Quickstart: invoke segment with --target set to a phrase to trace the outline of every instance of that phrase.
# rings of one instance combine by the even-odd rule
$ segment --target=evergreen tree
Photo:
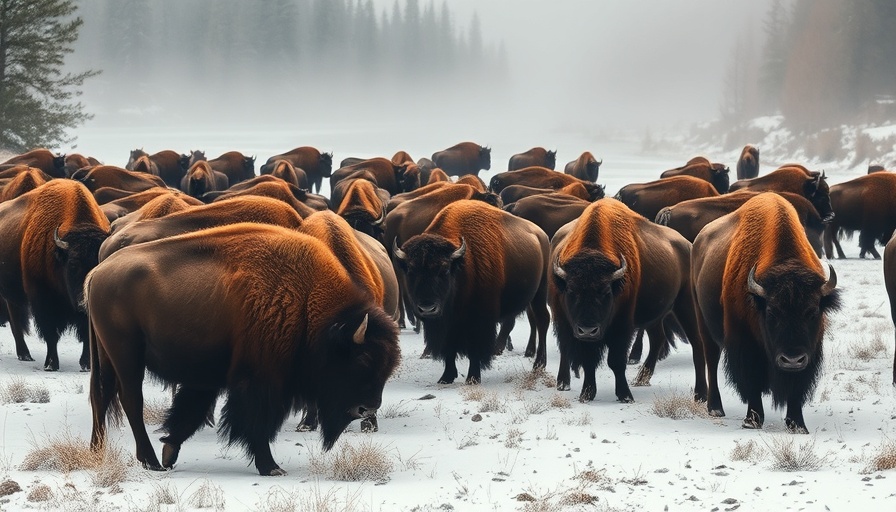
[[[91,70],[75,74],[62,72],[65,56],[71,52],[83,20],[73,16],[77,9],[74,0],[0,0],[0,147],[16,151],[22,151],[39,146],[54,147],[71,143],[75,138],[66,136],[66,129],[75,127],[91,117],[80,102],[72,103],[73,98],[79,95],[84,80],[99,73]]]
[[[774,0],[770,7],[764,23],[764,27],[766,38],[762,54],[762,63],[760,68],[759,87],[763,108],[767,111],[775,111],[779,106],[787,65],[789,46],[788,33],[790,32],[789,17],[784,0]]]

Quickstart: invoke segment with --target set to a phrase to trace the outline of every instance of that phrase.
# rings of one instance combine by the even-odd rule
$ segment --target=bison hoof
[[[596,395],[596,390],[586,389],[580,393],[579,401],[583,403],[593,401]]]
[[[19,355],[18,358],[19,361],[34,361],[33,357],[29,354],[25,354],[23,355]]]
[[[303,423],[301,423],[296,427],[295,431],[298,432],[309,432],[314,431],[316,430],[316,426]]]
[[[81,368],[80,371],[83,372],[89,372],[90,370],[90,365],[88,364],[81,364],[80,367]]]
[[[441,384],[445,385],[453,383],[455,379],[453,378],[449,379],[444,377],[440,378],[437,382],[437,384]]]
[[[763,425],[763,419],[759,417],[758,413],[753,411],[749,411],[747,415],[743,420],[742,427],[748,429],[761,429]]]
[[[274,466],[273,468],[269,469],[259,469],[259,474],[262,476],[286,476],[287,472],[278,466]]]
[[[627,364],[630,365],[636,365],[640,363],[640,359],[633,358],[629,358],[627,361]]]
[[[524,357],[534,357],[535,353],[535,350],[529,350],[527,349],[524,353]]]
[[[785,424],[788,431],[793,434],[809,434],[809,432],[805,425],[800,425],[790,418],[785,418]]]
[[[147,470],[163,472],[168,470],[167,468],[163,467],[156,462],[143,462],[143,468]]]
[[[629,395],[625,396],[619,397],[617,397],[618,401],[622,403],[634,403],[634,401],[633,396]]]
[[[376,417],[369,417],[371,418],[366,418],[361,421],[360,426],[362,432],[369,433],[378,432],[378,423]]]
[[[53,372],[58,371],[59,368],[60,367],[49,364],[51,365],[45,365],[44,370],[45,371],[49,372]]]
[[[478,377],[469,376],[464,382],[468,385],[477,385],[481,383],[481,379],[482,378]]]
[[[568,391],[572,388],[570,388],[570,384],[567,382],[558,382],[557,386],[557,390],[560,391]]]
[[[708,412],[709,416],[714,417],[724,417],[725,415],[724,411],[721,409],[708,409]]]
[[[166,468],[172,468],[176,462],[179,454],[180,445],[164,442],[163,446],[162,455],[162,465]]]

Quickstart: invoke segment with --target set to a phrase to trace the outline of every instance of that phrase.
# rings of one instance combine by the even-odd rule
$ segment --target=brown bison
[[[438,168],[431,169],[426,180],[423,180],[423,173],[425,172],[421,166],[421,184],[429,184],[439,182],[445,182],[450,181],[450,178],[442,169]]]
[[[401,165],[407,163],[415,163],[411,156],[405,151],[401,150],[398,151],[392,156],[391,161],[396,165]]]
[[[66,177],[70,177],[76,171],[85,167],[89,167],[95,165],[99,165],[99,162],[95,159],[84,156],[78,153],[73,153],[65,155],[63,170]]]
[[[597,161],[591,152],[585,151],[575,160],[568,162],[564,169],[564,173],[592,183],[597,181],[602,160]]]
[[[765,193],[752,198],[737,210],[707,225],[695,240],[692,253],[693,290],[700,318],[701,331],[704,335],[708,373],[708,412],[714,416],[724,416],[718,382],[718,365],[722,348],[726,351],[726,374],[743,401],[748,403],[743,428],[761,428],[764,421],[762,395],[771,391],[774,407],[787,406],[785,425],[792,432],[808,433],[801,408],[812,393],[822,364],[826,314],[839,306],[835,271],[830,266],[830,277],[826,278],[822,265],[810,246],[794,209],[785,199],[776,194]]]
[[[496,324],[512,322],[519,314],[531,307],[538,332],[538,344],[534,368],[544,368],[546,364],[545,339],[550,320],[546,302],[549,241],[542,230],[530,222],[479,201],[461,200],[444,207],[424,232],[405,241],[399,249],[397,242],[393,246],[393,256],[405,275],[407,286],[406,295],[424,326],[424,339],[435,358],[445,361],[445,370],[437,382],[445,384],[452,383],[458,376],[455,360],[458,355],[465,355],[470,360],[466,383],[475,384],[481,382],[481,369],[491,367],[496,343]]]
[[[743,149],[737,163],[736,171],[738,180],[758,178],[759,172],[759,150],[755,146],[747,144]]]
[[[148,203],[161,196],[176,198],[186,205],[195,206],[204,204],[197,199],[170,188],[165,188],[157,187],[141,192],[128,194],[118,199],[113,200],[100,205],[101,209],[113,225],[113,231],[121,224],[113,222],[138,210]],[[100,191],[93,195],[96,197]]]
[[[885,246],[883,258],[884,272],[884,281],[890,305],[891,319],[896,326],[896,241],[896,237],[892,237]],[[896,385],[896,355],[894,355],[893,372],[893,384]]]
[[[579,218],[560,229],[553,237],[550,268],[549,300],[553,313],[553,322],[561,357],[557,380],[559,390],[570,390],[570,369],[582,367],[585,377],[579,400],[590,401],[596,397],[595,371],[606,350],[608,365],[615,375],[615,395],[620,402],[630,402],[634,400],[625,377],[626,363],[629,345],[636,328],[646,328],[652,339],[666,340],[664,319],[672,314],[683,330],[683,334],[692,344],[696,378],[694,390],[696,399],[706,399],[702,342],[697,328],[695,311],[690,288],[690,243],[675,231],[652,223],[613,199],[603,199],[589,205]],[[648,383],[663,343],[652,343],[650,354],[638,378],[643,383]]]
[[[61,334],[72,326],[83,346],[80,362],[82,370],[89,369],[87,329],[87,317],[82,308],[84,277],[97,263],[98,248],[109,233],[109,223],[87,189],[78,182],[70,180],[53,180],[15,199],[0,204],[0,280],[0,297],[5,303],[19,361],[34,361],[23,337],[28,331],[29,310],[39,334],[48,344],[44,370],[53,371],[60,369],[57,344]]]
[[[663,178],[651,182],[627,185],[621,188],[615,197],[634,211],[653,221],[661,209],[687,200],[708,197],[714,197],[720,194],[710,182],[688,175],[680,175],[672,177]]]
[[[844,234],[851,236],[854,231],[859,231],[860,258],[864,258],[868,252],[877,260],[881,257],[875,247],[876,242],[887,244],[896,229],[896,205],[893,200],[896,196],[896,174],[888,173],[875,173],[830,186],[830,203],[835,215],[825,228],[824,245],[827,258],[834,258],[833,249],[835,248],[840,259],[846,258],[838,240]]]
[[[340,183],[349,182],[348,188],[340,202],[336,211],[338,215],[346,220],[351,227],[372,237],[383,242],[383,223],[386,213],[385,203],[383,199],[389,196],[379,194],[380,190],[372,183],[363,179],[352,179]]]
[[[575,183],[582,183],[592,187],[597,186],[593,183],[586,182],[568,174],[557,172],[547,168],[535,166],[513,171],[499,173],[492,177],[489,183],[489,190],[495,193],[499,193],[505,188],[511,185],[523,185],[536,188],[542,188],[559,189]]]
[[[158,166],[147,156],[140,156],[133,164],[129,170],[136,172],[141,172],[157,176],[159,175]]]
[[[130,151],[129,160],[124,169],[132,170],[134,164],[140,156],[147,156],[155,164],[158,175],[168,187],[179,188],[183,177],[186,173],[190,166],[190,155],[181,154],[171,150],[163,150],[151,155],[140,149]]]
[[[304,170],[312,187],[314,192],[319,193],[321,186],[324,177],[330,177],[332,172],[332,153],[322,153],[314,147],[306,146],[301,146],[284,153],[270,157],[267,161],[260,169],[260,174],[269,174],[273,168],[273,164],[278,160],[284,159],[289,161],[294,166]]]
[[[454,184],[448,180],[443,181],[439,181],[425,185],[413,191],[397,194],[391,197],[387,202],[386,211],[387,214],[393,210],[399,205],[405,202],[427,194],[437,189]]]
[[[463,142],[442,151],[435,152],[432,156],[432,160],[437,168],[441,168],[444,172],[450,176],[459,176],[467,174],[473,174],[478,176],[479,170],[490,170],[491,164],[491,149],[472,142]]]
[[[307,175],[303,169],[296,167],[287,160],[278,160],[274,162],[269,175],[279,178],[290,184],[300,189],[309,190],[309,183]]]
[[[15,198],[23,194],[35,189],[51,180],[53,178],[38,168],[32,167],[22,166],[22,168],[13,178],[8,178],[3,184],[0,193],[0,202],[4,202]]]
[[[557,192],[545,194],[533,195],[505,205],[503,209],[512,214],[537,224],[551,239],[560,227],[578,218],[592,202],[573,196]]]
[[[205,423],[207,412],[222,391],[227,397],[219,427],[222,438],[245,449],[261,475],[286,475],[273,459],[269,445],[289,413],[315,403],[319,412],[324,449],[330,449],[351,421],[373,415],[381,403],[384,384],[398,364],[400,355],[395,324],[352,279],[329,248],[315,238],[285,228],[244,223],[169,238],[125,248],[99,265],[86,284],[87,303],[91,316],[92,363],[90,397],[93,413],[92,447],[99,449],[106,443],[106,419],[116,397],[131,425],[136,444],[136,457],[147,469],[160,470],[174,466],[182,444]],[[161,464],[156,455],[144,425],[142,384],[146,370],[161,381],[179,386],[165,421]]]
[[[255,176],[254,166],[255,162],[255,157],[246,156],[238,151],[228,151],[217,157],[208,161],[209,165],[216,171],[220,172],[226,175],[230,185],[251,179]]]
[[[692,176],[711,183],[718,193],[723,194],[729,191],[729,169],[721,164],[717,164],[705,163],[699,160],[685,166],[665,171],[661,174],[660,178],[669,178],[679,176]]]
[[[558,193],[569,195],[591,202],[598,200],[605,196],[604,187],[590,182],[581,182],[569,184],[559,189],[529,187],[524,185],[511,185],[502,189],[499,195],[504,206],[529,196],[541,194]]]
[[[525,152],[513,155],[509,160],[508,169],[510,171],[522,169],[527,167],[540,166],[554,170],[556,163],[556,151],[552,151],[546,150],[542,147],[535,147]]]
[[[679,232],[692,243],[703,227],[712,221],[734,211],[741,206],[748,200],[760,193],[744,190],[738,192],[712,197],[689,200],[664,208],[658,213],[655,222],[669,227]],[[793,205],[804,228],[810,244],[818,256],[822,256],[822,238],[825,226],[811,202],[801,195],[788,192],[779,192],[780,195]]]
[[[317,211],[329,209],[329,205],[325,198],[307,192],[287,183],[281,179],[268,175],[263,175],[238,184],[226,191],[207,193],[203,199],[210,199],[214,202],[242,196],[262,196],[277,199],[289,205],[303,218]]]
[[[92,193],[103,187],[113,188],[135,192],[140,192],[155,187],[166,187],[165,183],[160,177],[140,172],[129,171],[116,166],[106,165],[101,165],[79,170],[73,175],[73,179],[82,182]]]
[[[745,189],[760,192],[770,191],[775,192],[791,192],[803,195],[812,202],[824,222],[830,222],[834,216],[829,193],[830,189],[823,172],[811,171],[798,164],[787,164],[766,175],[748,180],[738,180],[730,186],[729,191],[732,192]]]
[[[886,171],[886,169],[883,165],[875,164],[870,164],[868,167],[867,174],[871,174],[873,173]]]
[[[112,236],[126,226],[139,221],[158,218],[189,209],[195,206],[200,206],[204,204],[192,197],[177,192],[165,194],[161,194],[150,200],[136,210],[117,218],[112,221],[111,230]],[[108,211],[102,205],[101,208],[109,216]]]
[[[246,196],[220,201],[207,205],[197,206],[156,218],[147,217],[131,223],[125,227],[119,229],[105,240],[99,250],[99,261],[103,261],[122,248],[138,244],[218,226],[247,222],[276,225],[288,228],[297,229],[302,223],[301,217],[288,205],[275,199],[256,196]]]
[[[65,155],[56,155],[47,149],[39,148],[27,152],[10,158],[4,162],[0,163],[0,170],[4,170],[19,165],[25,165],[38,168],[54,178],[63,178],[67,177],[65,170]]]
[[[393,195],[414,190],[413,183],[407,183],[412,188],[405,188],[404,175],[408,164],[395,165],[388,159],[381,157],[375,157],[339,169],[333,172],[330,181],[331,190],[334,190],[340,181],[352,178],[361,178],[368,179],[373,178],[376,185]]]
[[[207,161],[203,160],[197,160],[189,169],[181,181],[180,190],[193,197],[200,198],[207,192],[222,191],[226,190],[229,186],[228,180],[226,175],[211,168]]]

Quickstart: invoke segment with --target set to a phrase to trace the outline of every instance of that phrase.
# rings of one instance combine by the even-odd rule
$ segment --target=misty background
[[[440,134],[439,145],[507,130],[534,138],[573,133],[598,141],[633,133],[644,139],[660,134],[687,134],[693,143],[711,142],[728,151],[763,138],[750,121],[762,116],[781,115],[792,136],[817,134],[846,123],[892,123],[896,68],[892,65],[896,43],[896,3],[885,0],[741,0],[722,2],[707,0],[643,1],[432,0],[83,0],[78,14],[86,21],[69,64],[74,69],[103,69],[102,75],[87,82],[83,100],[95,117],[86,127],[128,126],[171,127],[181,130],[202,126],[285,127],[309,129],[356,125],[388,130],[396,138],[424,133]],[[835,133],[825,144],[839,143]],[[889,150],[886,142],[876,152]]]

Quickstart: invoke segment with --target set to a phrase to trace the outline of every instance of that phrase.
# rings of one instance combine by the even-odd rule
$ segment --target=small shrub
[[[27,499],[30,502],[45,502],[50,500],[53,496],[52,490],[45,484],[37,484],[30,490]]]
[[[48,388],[42,384],[31,384],[25,379],[20,377],[16,377],[7,382],[0,390],[0,398],[5,404],[16,403],[48,403],[50,400],[50,394]]]
[[[390,418],[409,417],[411,412],[407,407],[409,402],[405,401],[401,401],[397,403],[391,403],[379,409],[378,416],[382,418]]]
[[[571,408],[572,404],[570,398],[558,393],[554,393],[551,397],[548,403],[549,403],[550,407],[555,408],[566,409]]]
[[[0,497],[4,496],[8,496],[15,493],[23,491],[20,486],[17,482],[7,479],[0,483]]]
[[[656,396],[652,405],[652,412],[659,417],[677,420],[695,417],[704,417],[708,416],[705,402],[697,402],[692,397],[678,391],[673,391],[670,395],[662,396]]]
[[[896,469],[896,441],[890,441],[888,440],[883,443],[871,457],[867,467],[865,468],[865,472],[885,471],[887,470]]]
[[[188,500],[188,505],[192,507],[201,509],[210,508],[216,511],[221,511],[225,510],[225,501],[223,489],[219,486],[215,485],[210,481],[205,479],[195,492],[192,493]]]
[[[731,453],[731,459],[734,461],[743,461],[756,460],[761,457],[761,451],[755,441],[751,439],[744,443],[735,440],[735,447]]]
[[[768,452],[773,458],[772,469],[791,472],[798,471],[813,471],[819,469],[827,461],[827,456],[819,456],[815,451],[815,437],[805,443],[797,445],[796,440],[789,436],[776,436],[772,438],[771,443],[766,442]]]
[[[567,417],[565,420],[565,424],[572,426],[586,426],[592,424],[592,419],[590,415],[586,412],[582,412],[579,416]]]
[[[504,446],[511,449],[520,447],[522,440],[522,431],[515,428],[513,428],[507,431]]]
[[[345,500],[339,497],[339,489],[334,488],[324,493],[317,485],[312,490],[300,491],[295,490],[287,491],[279,486],[271,489],[265,497],[263,502],[258,504],[256,508],[262,512],[329,512],[333,511],[352,512],[358,510],[359,490],[351,494],[346,490]]]
[[[546,402],[538,400],[525,400],[524,403],[524,409],[527,413],[531,415],[535,415],[540,414],[545,412],[549,409],[550,405]]]
[[[323,474],[330,478],[346,481],[384,481],[388,479],[393,469],[393,462],[385,449],[366,438],[356,445],[347,442],[340,444],[338,448],[324,455],[312,457],[311,462],[312,471]]]
[[[91,472],[94,484],[100,487],[110,487],[127,479],[133,462],[119,448],[108,446],[96,451],[91,449],[88,442],[75,437],[67,431],[47,439],[44,446],[35,447],[27,454],[21,465],[21,469],[26,471],[51,470],[67,473],[78,470],[87,470]]]

